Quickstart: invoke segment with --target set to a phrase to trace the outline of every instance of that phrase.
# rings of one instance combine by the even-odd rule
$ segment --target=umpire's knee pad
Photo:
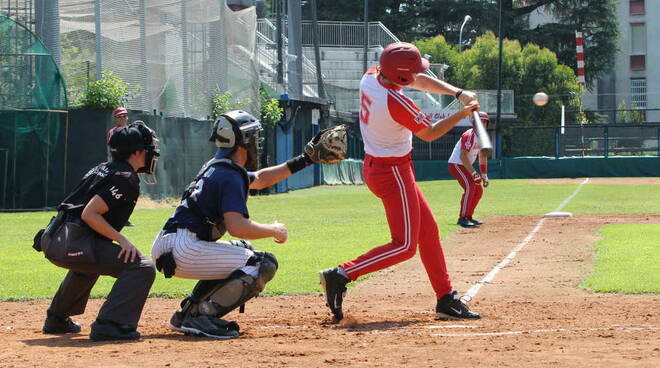
[[[207,300],[199,303],[199,312],[203,314],[212,315],[216,316],[220,318],[258,295],[265,288],[265,284],[274,278],[278,265],[277,260],[272,253],[256,251],[253,257],[248,260],[247,265],[251,265],[258,266],[258,276],[255,278],[239,270],[232,273],[227,279],[222,281],[210,294]]]

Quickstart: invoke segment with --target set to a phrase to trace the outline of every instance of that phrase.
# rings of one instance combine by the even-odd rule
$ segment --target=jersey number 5
[[[360,105],[360,121],[364,123],[364,124],[368,124],[370,112],[369,109],[372,103],[372,101],[365,93],[361,92],[360,95],[361,102]]]

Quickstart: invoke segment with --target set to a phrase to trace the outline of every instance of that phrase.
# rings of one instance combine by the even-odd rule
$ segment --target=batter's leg
[[[360,276],[383,269],[411,258],[415,254],[420,230],[419,205],[413,171],[409,164],[379,169],[384,171],[374,175],[374,180],[367,179],[367,183],[371,191],[381,199],[385,208],[392,241],[384,245],[375,248],[353,260],[340,265],[346,272],[351,280],[355,280]]]
[[[450,277],[447,270],[445,258],[436,221],[428,203],[420,189],[417,189],[420,207],[420,226],[425,230],[420,233],[419,244],[420,257],[423,263],[432,286],[438,298],[443,296],[452,291],[452,286]]]

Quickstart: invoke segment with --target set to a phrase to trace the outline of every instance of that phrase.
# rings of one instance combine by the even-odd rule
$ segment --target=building
[[[660,50],[656,47],[648,47],[650,36],[656,34],[660,34],[660,19],[656,16],[660,14],[660,1],[654,0],[617,0],[616,5],[616,11],[620,34],[619,45],[619,52],[616,56],[614,69],[610,74],[599,79],[593,89],[582,96],[587,110],[597,111],[608,116],[610,122],[616,122],[621,119],[621,113],[617,119],[616,109],[633,109],[642,111],[641,115],[642,119],[648,122],[660,122],[660,68],[655,67],[660,64]],[[553,18],[540,10],[533,13],[530,17],[530,28],[549,21]],[[585,49],[589,47],[588,40],[585,40]]]

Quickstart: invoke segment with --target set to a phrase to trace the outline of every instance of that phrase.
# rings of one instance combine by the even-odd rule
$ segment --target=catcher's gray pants
[[[214,242],[199,240],[196,235],[189,230],[181,228],[169,233],[163,231],[157,236],[153,244],[151,253],[152,259],[157,260],[162,254],[172,251],[176,264],[176,271],[174,276],[181,278],[200,280],[220,280],[228,278],[235,270],[239,269],[256,279],[259,274],[257,266],[246,266],[247,261],[255,254],[249,249],[238,247],[222,241]]]
[[[145,257],[136,258],[134,262],[124,263],[123,256],[120,260],[116,257],[122,248],[108,240],[95,242],[96,263],[79,263],[55,261],[50,261],[58,266],[69,269],[67,274],[54,297],[48,310],[48,314],[64,317],[83,314],[91,291],[100,275],[107,275],[117,278],[106,300],[100,310],[97,318],[118,323],[137,327],[147,296],[155,278],[155,268],[152,262]]]

